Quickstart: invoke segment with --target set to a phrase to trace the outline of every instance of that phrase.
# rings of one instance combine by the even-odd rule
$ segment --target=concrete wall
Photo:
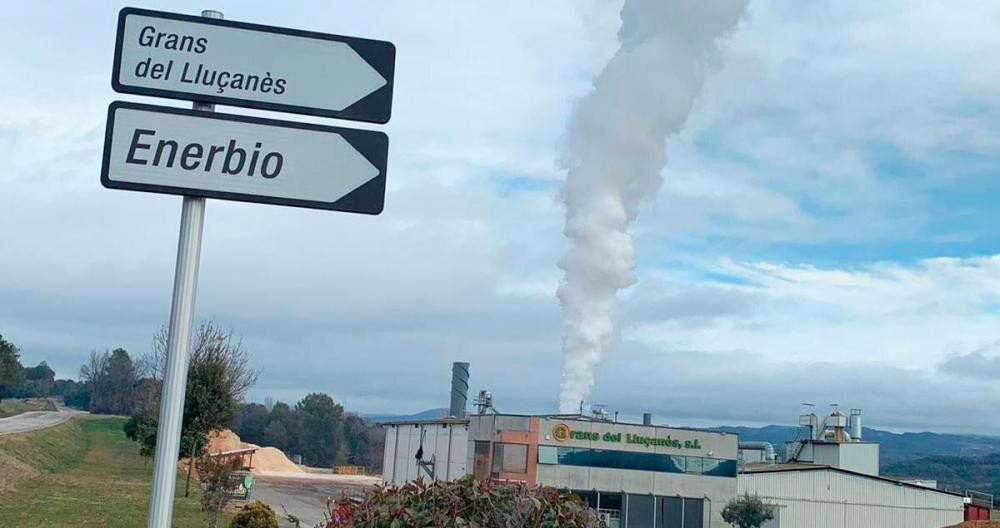
[[[466,475],[466,454],[469,444],[469,428],[467,422],[451,423],[401,424],[385,424],[386,439],[383,463],[383,482],[401,485],[421,477],[426,481],[435,480],[454,480]],[[434,460],[433,475],[431,468],[419,466],[415,457],[423,437],[423,460],[427,462]]]
[[[828,469],[819,470],[746,473],[739,475],[737,493],[757,494],[768,503],[777,505],[778,519],[768,527],[786,528],[937,528],[963,522],[963,497],[863,476],[850,474]]]
[[[811,442],[804,445],[800,452],[797,461],[830,466],[871,475],[879,476],[879,461],[880,455],[878,443],[815,443]]]

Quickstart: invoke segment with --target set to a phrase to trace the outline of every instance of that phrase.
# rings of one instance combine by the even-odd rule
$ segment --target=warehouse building
[[[387,423],[383,479],[388,483],[401,484],[416,478],[453,480],[472,473],[479,480],[514,481],[573,491],[591,505],[610,528],[724,528],[720,510],[737,492],[737,436],[703,430],[620,423],[576,415],[518,415],[485,413],[462,419],[449,418],[433,421]]]
[[[895,528],[938,528],[961,523],[964,519],[966,498],[962,496],[923,486],[833,467],[809,464],[777,464],[742,469],[738,481],[738,492],[758,495],[765,502],[773,505],[774,519],[761,528]]]

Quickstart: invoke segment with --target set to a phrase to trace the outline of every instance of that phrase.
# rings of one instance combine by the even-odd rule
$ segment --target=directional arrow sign
[[[351,129],[115,101],[109,108],[101,177],[102,185],[110,188],[185,195],[371,214],[380,214],[384,202],[388,137],[382,132]]]
[[[395,55],[395,46],[387,42],[125,7],[119,15],[112,85],[117,92],[200,101],[379,123],[385,123],[390,119]]]

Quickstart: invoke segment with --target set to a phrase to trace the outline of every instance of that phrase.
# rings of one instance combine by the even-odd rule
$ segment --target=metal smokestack
[[[862,423],[861,419],[862,411],[861,409],[850,409],[850,434],[853,441],[860,441],[862,438]]]
[[[652,424],[652,414],[647,412],[648,413],[643,413],[642,417],[642,421],[643,425],[647,426],[651,426]]]
[[[452,369],[451,396],[449,414],[450,416],[460,418],[465,416],[466,412],[467,393],[469,386],[469,372],[470,364],[467,362],[454,362]]]

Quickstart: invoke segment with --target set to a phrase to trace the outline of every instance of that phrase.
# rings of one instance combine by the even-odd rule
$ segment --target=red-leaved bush
[[[327,521],[321,528],[405,528],[409,527],[480,528],[593,528],[597,526],[596,515],[575,495],[545,487],[530,487],[522,484],[478,482],[468,477],[458,481],[427,484],[420,480],[401,486],[378,487],[362,504],[354,505],[343,494],[338,502],[330,499],[327,504]]]

